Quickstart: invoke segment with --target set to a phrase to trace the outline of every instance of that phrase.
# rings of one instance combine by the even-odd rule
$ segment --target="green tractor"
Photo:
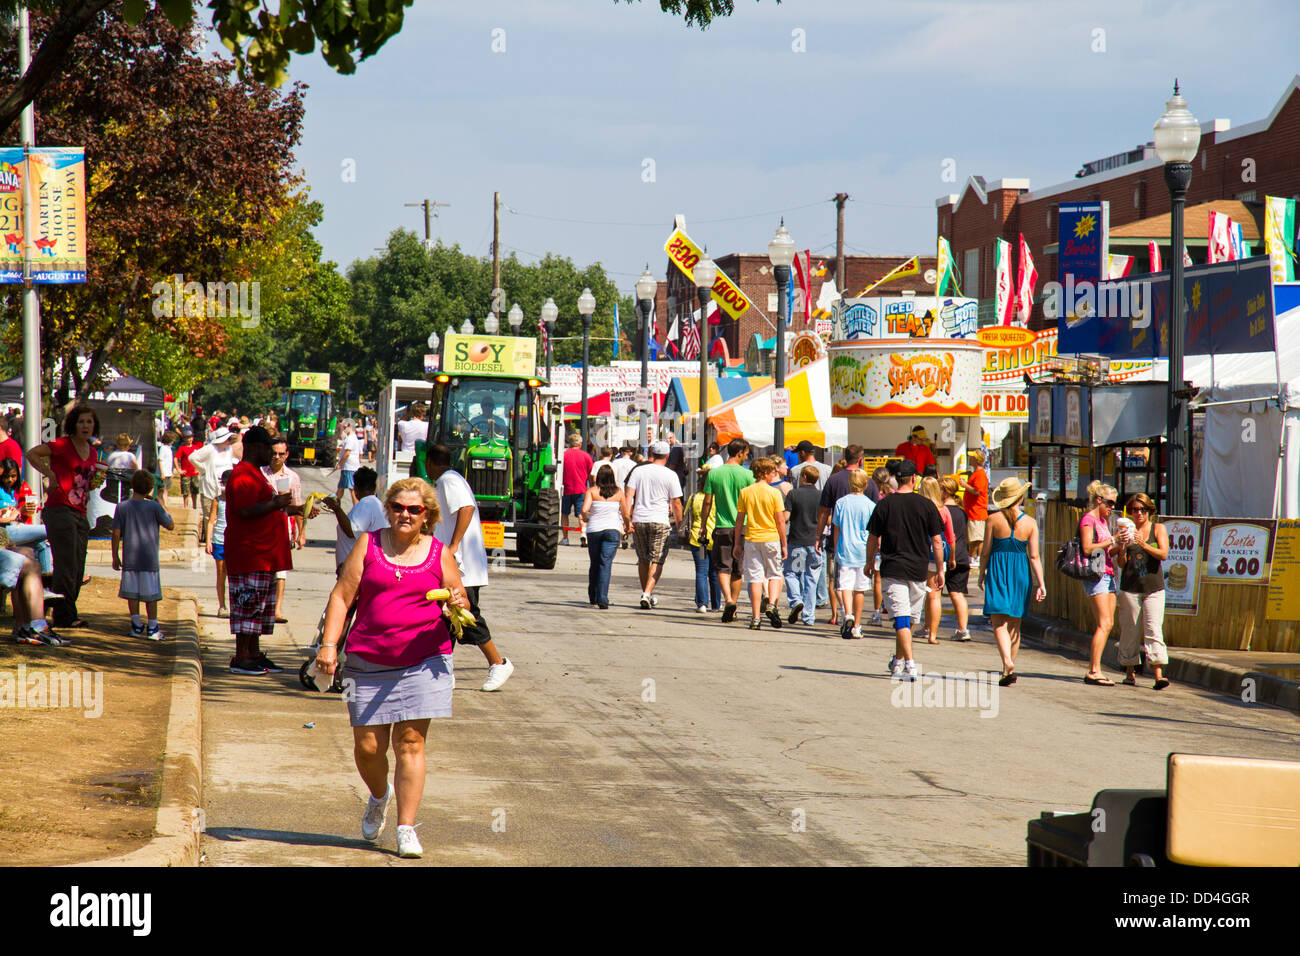
[[[555,482],[556,465],[541,393],[542,381],[536,377],[531,357],[534,340],[508,337],[448,335],[444,371],[434,376],[426,414],[429,442],[446,445],[452,454],[452,466],[466,478],[478,503],[485,545],[490,555],[515,553],[519,560],[540,569],[552,569],[556,564],[560,530],[560,494]],[[527,361],[517,354],[514,361],[456,362],[457,353],[486,347],[527,353]],[[425,478],[424,442],[418,442],[407,473]],[[381,441],[392,438],[393,428],[384,428],[381,421]],[[386,403],[381,396],[381,418]],[[393,464],[400,467],[401,452]]]
[[[336,437],[338,417],[329,383],[329,373],[292,373],[290,389],[285,393],[278,410],[280,429],[288,439],[290,463],[332,466],[335,462]]]

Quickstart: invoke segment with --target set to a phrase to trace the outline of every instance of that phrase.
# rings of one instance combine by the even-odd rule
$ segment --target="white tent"
[[[1213,517],[1300,518],[1300,307],[1276,316],[1277,353],[1188,357],[1184,376],[1200,390],[1193,404],[1205,410],[1204,448],[1201,463],[1200,514]]]

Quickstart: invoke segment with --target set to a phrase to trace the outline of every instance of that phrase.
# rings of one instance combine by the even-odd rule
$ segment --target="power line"
[[[588,225],[633,227],[644,228],[665,226],[664,221],[645,222],[611,221],[578,219],[548,216],[520,211],[506,205],[506,210],[515,215],[549,221]],[[692,220],[697,224],[713,224],[740,221],[748,219],[780,215],[821,205],[829,200],[820,201],[787,208],[723,218]]]

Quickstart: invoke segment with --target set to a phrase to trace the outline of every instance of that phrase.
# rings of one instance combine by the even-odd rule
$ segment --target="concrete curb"
[[[1254,702],[1275,706],[1300,714],[1300,681],[1231,665],[1199,655],[1196,648],[1170,648],[1166,673],[1173,682],[1195,685],[1240,700],[1247,688],[1252,688]],[[1040,646],[1075,651],[1087,657],[1091,643],[1091,636],[1053,618],[1029,614],[1022,621],[1022,635]],[[1109,639],[1103,652],[1103,663],[1117,670],[1124,670],[1118,662],[1117,642]]]
[[[189,592],[179,594],[174,668],[171,677],[171,697],[165,747],[161,792],[153,839],[146,845],[125,855],[74,865],[100,867],[134,866],[148,867],[197,866],[200,858],[200,837],[203,827],[201,804],[202,767],[201,698],[202,672],[197,596]]]

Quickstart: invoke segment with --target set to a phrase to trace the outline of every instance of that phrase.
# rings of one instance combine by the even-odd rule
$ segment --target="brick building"
[[[937,199],[937,233],[949,239],[963,281],[963,293],[981,300],[981,313],[991,315],[995,238],[1008,240],[1018,264],[1020,233],[1024,234],[1039,273],[1031,329],[1053,324],[1043,318],[1039,300],[1044,282],[1056,280],[1057,207],[1061,203],[1102,200],[1109,201],[1110,253],[1136,256],[1135,273],[1147,270],[1147,240],[1157,240],[1164,264],[1169,263],[1169,194],[1163,178],[1163,166],[1150,143],[1085,165],[1072,180],[1032,191],[1028,179],[970,177],[960,193]],[[1226,118],[1202,122],[1202,132],[1187,198],[1185,239],[1194,263],[1203,264],[1206,255],[1208,211],[1215,208],[1242,222],[1244,237],[1259,255],[1265,195],[1300,199],[1300,78],[1298,74],[1288,83],[1268,117],[1234,128]]]
[[[711,339],[721,334],[733,359],[742,357],[751,337],[756,334],[768,339],[774,335],[777,312],[776,284],[768,254],[732,253],[715,259],[718,268],[734,281],[757,308],[748,309],[736,320],[721,312],[722,322],[711,327]],[[657,293],[657,304],[661,333],[671,329],[674,318],[682,319],[699,307],[695,285],[670,261],[665,282],[660,282]],[[910,258],[911,252],[892,256],[845,255],[845,268],[849,296],[856,295]],[[933,294],[924,281],[926,272],[935,268],[935,256],[920,257],[920,274],[890,281],[877,287],[872,294],[886,295],[912,290],[919,295]],[[835,281],[836,261],[834,255],[821,257],[813,255],[812,262],[811,296],[814,312],[825,281],[835,282],[836,290],[844,291],[844,286]],[[792,331],[803,327],[802,311],[792,316]],[[792,267],[792,282],[797,281]],[[679,334],[684,325],[679,321]]]

